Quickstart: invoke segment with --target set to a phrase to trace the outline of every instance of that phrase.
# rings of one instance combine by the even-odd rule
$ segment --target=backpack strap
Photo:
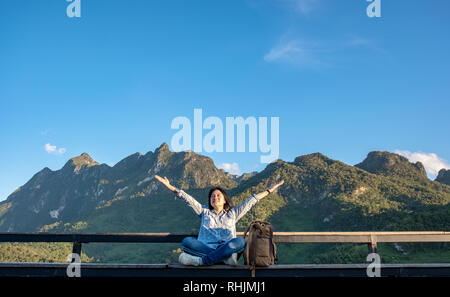
[[[255,271],[256,267],[255,269],[256,263],[255,264],[256,256],[256,248],[253,247],[250,251],[252,255],[251,259],[252,259],[254,260],[250,263],[251,277],[255,277]]]
[[[270,252],[272,256],[274,259],[274,264],[278,259],[276,253],[276,246],[274,242],[273,241],[273,227],[270,223]]]
[[[244,239],[245,239],[248,233],[248,232],[252,226],[254,222],[251,222],[247,228],[246,229],[244,233]]]
[[[245,252],[246,258],[245,256],[244,261],[248,263],[250,270],[251,268],[251,264],[249,260],[250,260],[250,253],[251,251],[249,245],[246,245],[246,249],[245,247],[246,253]],[[252,227],[253,227],[255,222],[254,221],[249,224],[249,225],[246,229],[244,233],[244,240],[248,241],[247,240],[248,233]]]

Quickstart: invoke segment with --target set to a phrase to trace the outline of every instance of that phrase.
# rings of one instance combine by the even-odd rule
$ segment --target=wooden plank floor
[[[251,274],[247,266],[241,265],[235,266],[219,265],[195,267],[178,264],[111,264],[81,263],[81,277],[186,277],[190,278],[203,277],[250,277]],[[257,267],[255,277],[367,277],[366,270],[368,264],[343,264],[323,265],[291,264],[289,265],[273,265],[269,267]],[[2,262],[0,265],[0,277],[66,277],[66,271],[69,263],[10,263]],[[450,277],[450,263],[446,264],[381,264],[381,276],[402,277],[421,276]]]

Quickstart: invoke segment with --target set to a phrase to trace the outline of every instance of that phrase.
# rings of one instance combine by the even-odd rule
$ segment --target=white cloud
[[[443,168],[450,169],[450,165],[444,160],[434,153],[412,152],[405,150],[395,150],[394,153],[398,154],[407,158],[409,161],[414,163],[419,161],[423,164],[428,175],[434,179],[438,174],[439,170]]]
[[[66,152],[66,148],[58,148],[57,150],[57,147],[48,143],[44,146],[45,151],[46,151],[50,154],[54,154],[59,155],[64,154]]]
[[[346,37],[341,37],[340,40],[309,40],[302,38],[297,33],[287,32],[280,37],[280,42],[271,48],[269,52],[264,55],[264,61],[271,63],[283,63],[298,67],[307,68],[335,67],[343,56],[348,55],[349,50],[356,50],[375,53],[390,57],[388,52],[378,45],[376,40],[354,35],[349,35]]]
[[[270,62],[282,59],[290,59],[294,58],[294,56],[300,55],[305,52],[300,46],[300,44],[296,41],[291,41],[287,43],[280,45],[270,50],[270,52],[265,55],[264,58],[265,61]]]
[[[296,39],[280,43],[269,51],[264,57],[265,62],[277,62],[290,64],[290,65],[303,67],[306,66],[323,66],[327,64],[319,57],[321,52],[326,52],[322,49],[319,49],[317,44],[312,42],[301,41]]]
[[[45,150],[49,153],[51,153],[55,151],[56,151],[56,146],[53,146],[48,143],[45,145]]]
[[[235,163],[223,163],[218,166],[219,169],[222,169],[231,174],[238,175],[240,175],[240,171],[238,163],[234,162]]]
[[[364,49],[369,50],[376,53],[385,55],[386,56],[390,56],[389,52],[380,46],[378,41],[374,39],[371,39],[355,35],[349,35],[349,36],[344,42],[342,48],[344,50],[349,49],[347,48]]]
[[[283,7],[286,9],[290,10],[303,15],[307,15],[311,13],[312,11],[316,10],[318,6],[319,0],[278,0],[277,2]]]
[[[291,2],[297,10],[299,12],[303,14],[308,14],[317,8],[318,0],[283,0],[286,1]]]
[[[271,10],[276,9],[280,9],[302,15],[306,16],[311,14],[311,13],[319,8],[320,0],[278,0],[272,1],[250,0],[245,0],[245,3],[250,7],[254,9],[269,9]]]
[[[373,42],[372,40],[357,36],[351,36],[345,45],[348,46],[352,47],[363,46],[371,46]]]

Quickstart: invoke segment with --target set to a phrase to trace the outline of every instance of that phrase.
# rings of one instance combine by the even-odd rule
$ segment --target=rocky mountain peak
[[[436,179],[435,180],[435,181],[449,185],[450,185],[450,169],[444,169],[444,168],[440,170]]]
[[[174,153],[170,151],[168,144],[165,142],[164,142],[156,149],[154,154],[160,162],[164,162],[171,157]]]
[[[170,151],[168,144],[165,142],[163,142],[155,151],[155,153],[171,152]]]
[[[426,179],[427,175],[424,167],[421,162],[411,163],[407,158],[397,154],[384,151],[385,152],[378,151],[374,151],[369,153],[364,161],[360,163],[355,165],[357,167],[369,172],[376,174],[380,174],[386,176],[394,176],[413,179]]]
[[[304,166],[319,166],[326,165],[326,166],[330,165],[335,162],[335,161],[322,154],[323,153],[315,152],[317,153],[313,153],[296,157],[293,163],[297,165]]]
[[[69,168],[74,171],[78,171],[83,167],[89,167],[97,165],[101,165],[100,164],[94,160],[86,153],[82,153],[81,155],[70,159],[64,166],[63,169],[65,169]]]

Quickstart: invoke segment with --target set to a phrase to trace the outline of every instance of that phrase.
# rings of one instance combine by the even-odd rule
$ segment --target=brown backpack
[[[259,266],[266,267],[274,264],[277,259],[276,254],[276,246],[273,240],[273,227],[270,223],[266,222],[258,221],[252,221],[244,233],[244,238],[246,241],[246,245],[245,249],[243,253],[245,265],[250,265],[250,269],[252,270],[252,276],[254,276],[255,270],[255,266]]]

